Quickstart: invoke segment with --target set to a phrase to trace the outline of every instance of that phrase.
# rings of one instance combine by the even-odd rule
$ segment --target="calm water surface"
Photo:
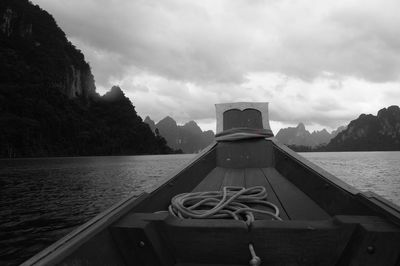
[[[194,155],[158,155],[152,156],[90,157],[0,160],[0,265],[15,265],[22,262],[69,232],[76,227],[122,199],[132,195],[137,195],[144,191],[149,192],[180,166],[191,159]],[[326,170],[361,190],[371,190],[400,205],[400,152],[347,152],[343,153],[302,153],[302,155]]]
[[[166,179],[168,175],[193,157],[193,155],[157,155],[155,156],[126,156],[104,157],[86,157],[0,160],[0,265],[15,265],[22,262],[69,232],[77,226],[87,221],[95,215],[128,196],[137,195],[144,191],[149,192],[162,181]]]
[[[364,191],[372,191],[382,196],[400,206],[400,152],[338,152],[316,153],[301,153],[301,155],[358,189]]]

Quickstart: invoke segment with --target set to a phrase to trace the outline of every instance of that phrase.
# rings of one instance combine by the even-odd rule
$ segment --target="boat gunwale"
[[[288,155],[298,163],[302,165],[305,168],[315,173],[320,177],[324,179],[334,185],[338,188],[344,190],[349,193],[355,196],[356,195],[362,192],[356,188],[345,182],[334,175],[330,173],[314,163],[308,160],[285,145],[281,143],[275,138],[269,138],[275,145],[275,147],[282,151],[287,155]]]
[[[174,181],[174,177],[178,176],[178,175],[198,162],[201,158],[205,157],[211,152],[212,152],[217,145],[219,143],[214,141],[209,145],[205,148],[193,158],[186,163],[181,166],[176,170],[172,171],[172,173],[168,174],[168,175],[163,182],[162,180],[155,189],[149,193],[148,194],[149,197],[161,190],[163,190],[170,183]]]
[[[45,265],[49,263],[55,263],[69,255],[83,244],[90,237],[98,233],[107,226],[116,221],[128,212],[135,205],[147,198],[148,194],[144,192],[137,195],[133,195],[120,201],[76,228],[69,233],[58,240],[21,264],[21,266],[30,265]],[[69,246],[73,246],[74,248],[70,250]],[[64,251],[65,253],[60,256]]]
[[[53,243],[38,253],[34,255],[22,263],[21,266],[36,265],[45,265],[57,263],[69,255],[76,250],[88,240],[125,215],[129,213],[132,209],[150,196],[166,186],[180,173],[189,168],[201,159],[206,156],[214,149],[218,142],[213,142],[188,162],[184,164],[176,170],[166,176],[165,181],[161,182],[159,186],[149,193],[144,192],[139,194],[135,194],[121,200],[92,218],[88,221],[80,225],[69,233]]]
[[[327,182],[334,186],[338,189],[342,190],[354,196],[354,200],[356,200],[372,209],[376,211],[398,225],[400,225],[400,206],[395,204],[381,196],[371,191],[362,191],[345,182],[302,156],[289,148],[274,138],[269,138],[273,143],[276,148],[283,152],[286,156],[290,156],[295,162],[300,164],[300,165],[316,174]]]
[[[125,216],[137,206],[154,194],[164,189],[181,173],[188,169],[215,150],[219,143],[215,141],[204,149],[188,162],[184,164],[166,177],[165,181],[161,182],[152,192],[132,195],[127,198],[120,201],[109,208],[75,229],[43,250],[27,260],[20,265],[45,265],[54,264],[63,260],[75,251],[93,237],[101,232],[109,226]],[[363,192],[346,183],[300,155],[278,141],[274,138],[265,138],[265,141],[271,141],[274,147],[298,164],[335,187],[354,196],[354,200],[358,201],[369,207],[378,211],[382,215],[398,225],[400,224],[400,207],[388,201],[382,197],[372,192]]]

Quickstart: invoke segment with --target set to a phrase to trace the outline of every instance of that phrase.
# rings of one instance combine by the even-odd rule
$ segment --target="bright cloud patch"
[[[313,128],[333,128],[347,123],[363,112],[374,113],[379,109],[399,102],[400,48],[400,37],[398,30],[400,23],[400,2],[393,0],[341,0],[337,1],[305,0],[293,1],[215,0],[197,1],[171,0],[128,1],[84,0],[33,0],[51,13],[70,38],[85,54],[92,67],[99,93],[105,92],[113,85],[120,85],[133,102],[141,116],[150,115],[155,121],[169,114],[182,123],[194,119],[208,129],[214,120],[214,103],[230,101],[270,101],[270,118],[277,127],[296,124],[300,121]]]

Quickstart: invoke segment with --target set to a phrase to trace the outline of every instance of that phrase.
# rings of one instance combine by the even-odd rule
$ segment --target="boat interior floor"
[[[130,212],[111,226],[111,236],[126,265],[248,265],[251,258],[249,244],[253,245],[256,253],[266,265],[378,265],[382,258],[390,265],[395,265],[400,255],[400,247],[392,244],[400,242],[400,229],[379,213],[378,205],[381,201],[372,201],[345,184],[272,141],[258,140],[248,140],[239,142],[223,142],[198,159],[150,194],[144,196]],[[279,207],[281,221],[273,220],[269,215],[255,214],[256,220],[249,225],[243,221],[231,219],[184,219],[176,218],[167,211],[171,198],[180,193],[210,191],[219,191],[226,186],[250,187],[259,186],[265,187],[268,194],[267,200]],[[391,210],[388,204],[385,210]]]
[[[268,265],[348,265],[355,260],[362,261],[365,256],[373,253],[375,257],[366,257],[366,265],[375,265],[383,257],[396,261],[400,250],[392,245],[400,242],[400,230],[380,217],[364,215],[330,215],[296,186],[283,176],[274,167],[238,169],[234,168],[215,167],[207,175],[193,190],[194,192],[219,190],[225,186],[240,186],[245,187],[264,186],[268,193],[268,200],[279,207],[282,221],[273,220],[268,216],[258,215],[249,228],[245,222],[231,219],[180,219],[172,216],[166,211],[151,213],[132,213],[123,218],[111,228],[111,234],[127,265],[248,265],[250,258],[249,243],[253,244],[257,255]],[[383,248],[375,249],[378,244]]]
[[[225,186],[235,186],[248,188],[255,186],[261,186],[265,187],[268,194],[267,200],[274,204],[279,208],[280,216],[283,220],[324,220],[331,217],[303,192],[283,176],[273,167],[263,168],[244,168],[244,169],[216,167],[194,188],[193,192],[208,191],[219,191]],[[271,219],[266,215],[256,214],[256,219]]]

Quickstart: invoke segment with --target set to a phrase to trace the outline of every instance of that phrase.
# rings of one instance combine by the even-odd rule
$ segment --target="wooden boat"
[[[27,261],[22,265],[248,265],[253,256],[249,248],[250,243],[263,265],[400,265],[400,208],[371,192],[360,192],[302,157],[274,139],[269,128],[267,103],[217,104],[217,141],[208,147],[151,193],[129,198],[96,217]],[[181,193],[195,191],[212,191],[228,185],[248,187],[263,186],[268,193],[268,200],[279,208],[282,221],[259,215],[250,226],[243,221],[231,219],[180,219],[166,212],[172,197]]]

